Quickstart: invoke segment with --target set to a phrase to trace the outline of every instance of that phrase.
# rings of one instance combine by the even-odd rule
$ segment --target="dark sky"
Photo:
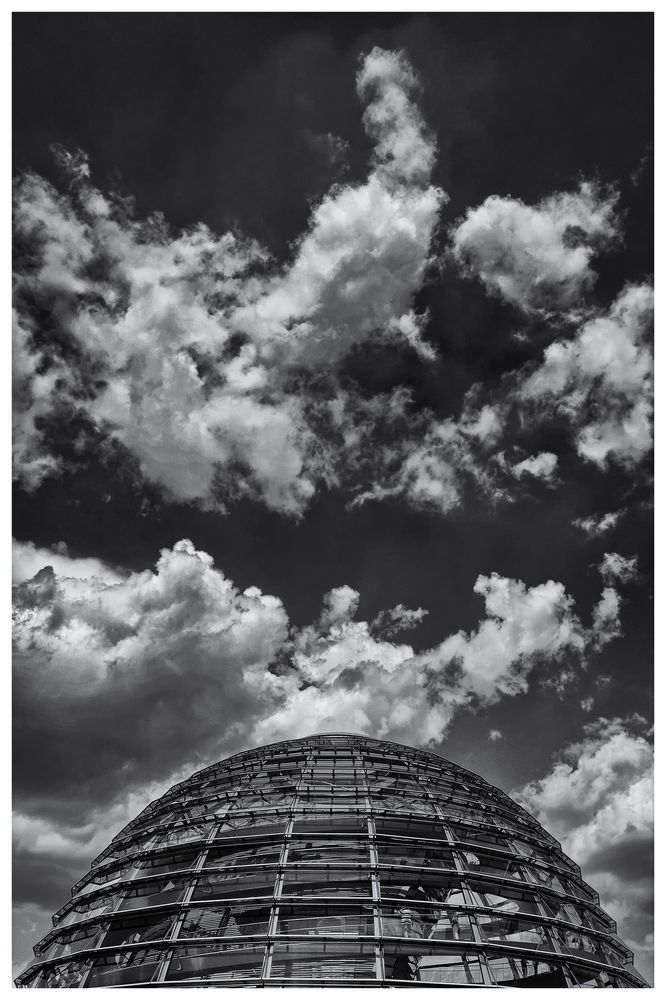
[[[61,247],[69,240],[63,218],[88,219],[78,180],[64,177],[50,149],[53,143],[88,154],[93,185],[104,194],[134,198],[135,220],[161,211],[171,227],[161,245],[202,221],[216,235],[231,231],[260,243],[272,257],[257,266],[258,281],[289,273],[321,200],[365,185],[375,141],[365,130],[353,78],[371,49],[402,50],[422,84],[413,99],[438,146],[432,172],[413,189],[443,189],[426,269],[404,292],[416,311],[428,314],[421,336],[438,354],[430,364],[410,346],[369,334],[329,365],[295,367],[297,391],[316,401],[344,386],[360,407],[401,387],[412,391],[412,408],[403,423],[378,432],[367,447],[378,456],[404,431],[409,444],[378,472],[365,451],[336,457],[343,470],[336,485],[318,481],[315,494],[294,517],[238,483],[233,463],[225,472],[225,513],[208,497],[179,497],[148,465],[130,427],[114,434],[91,403],[109,372],[82,363],[90,344],[74,323],[100,310],[86,290],[46,275],[39,227],[27,222],[17,238],[18,310],[30,330],[25,353],[40,360],[32,375],[30,415],[48,387],[50,406],[37,416],[40,455],[53,455],[55,474],[19,479],[14,500],[15,540],[71,558],[95,558],[124,575],[152,570],[160,551],[187,537],[242,591],[252,586],[281,599],[292,627],[301,629],[318,619],[324,593],[346,585],[359,593],[357,620],[367,622],[396,605],[429,610],[421,624],[394,640],[427,651],[462,630],[471,636],[490,615],[474,586],[480,574],[522,581],[527,589],[560,581],[588,638],[582,655],[564,654],[575,676],[560,693],[554,684],[563,666],[543,650],[524,653],[507,617],[515,664],[535,664],[525,691],[464,703],[431,746],[509,791],[546,779],[571,744],[598,766],[605,745],[642,754],[652,710],[652,522],[650,453],[614,453],[597,465],[580,453],[580,435],[592,420],[625,420],[641,393],[607,377],[619,353],[590,376],[580,372],[566,408],[519,409],[521,387],[555,341],[573,344],[586,323],[607,316],[627,288],[649,286],[652,270],[652,17],[644,14],[392,15],[21,14],[14,17],[14,163],[21,205],[34,209],[38,188],[25,188],[26,171],[75,207],[46,222]],[[487,231],[451,256],[463,214],[497,195],[513,212],[521,202],[560,222],[543,200],[586,182],[597,185],[597,205],[613,203],[613,219],[602,240],[585,220],[567,225],[557,253],[589,244],[595,282],[561,278],[547,305],[498,292],[487,270],[520,273],[520,256],[506,236],[483,276],[479,262]],[[55,909],[89,859],[86,844],[58,854],[44,831],[65,822],[36,778],[49,740],[68,739],[66,724],[51,730],[47,711],[20,681],[15,788],[20,824],[17,875],[17,964],[25,962],[32,939],[26,927]],[[557,478],[514,475],[503,501],[481,489],[479,473],[464,482],[460,500],[444,511],[406,489],[350,508],[353,491],[369,466],[376,486],[402,482],[398,468],[437,425],[476,414],[485,402],[502,414],[503,438],[474,462],[482,469],[544,453],[557,455]],[[632,943],[644,945],[651,926],[645,898],[625,887],[623,871],[598,868],[600,884]],[[607,551],[635,561],[634,570],[605,579],[621,600],[619,634],[601,646],[589,630],[603,584],[597,568]],[[125,820],[102,798],[92,821],[64,778],[72,804],[67,823],[110,824],[94,834],[107,842]],[[180,766],[250,744],[251,727],[236,738],[183,742]],[[137,773],[136,794],[178,771],[178,757],[161,771],[144,747],[127,752]],[[94,731],[78,750],[99,760],[85,772],[91,787],[108,779],[105,738]],[[111,266],[100,253],[86,267],[87,283],[121,287]],[[623,771],[623,759],[613,765],[609,794],[619,801],[643,771]],[[621,511],[614,526],[592,538],[574,520]],[[530,799],[545,821],[559,816],[544,787]],[[69,705],[67,685],[85,684],[64,672],[56,695]],[[58,629],[51,619],[30,619],[40,636]],[[163,690],[158,666],[153,665],[144,684]],[[37,617],[33,591],[18,604]],[[23,648],[19,671],[37,670]],[[118,727],[117,717],[100,713],[101,726]],[[54,386],[34,379],[63,371]],[[156,377],[147,392],[170,392]],[[35,848],[34,823],[48,846]],[[563,820],[557,836],[576,836]],[[472,453],[455,452],[465,469]],[[478,383],[478,402],[464,395]],[[292,384],[280,381],[280,401]]]

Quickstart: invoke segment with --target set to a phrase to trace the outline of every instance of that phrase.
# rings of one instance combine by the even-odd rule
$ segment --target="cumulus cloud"
[[[447,638],[429,654],[431,666],[443,671],[452,670],[457,680],[453,689],[464,692],[465,698],[475,698],[484,704],[491,704],[505,695],[515,695],[527,691],[529,674],[539,662],[548,661],[549,671],[564,660],[576,662],[583,656],[593,636],[582,624],[575,614],[572,600],[561,583],[550,580],[529,589],[523,582],[505,578],[493,573],[489,576],[479,576],[473,590],[485,600],[486,618],[473,633],[459,632]]]
[[[485,617],[474,632],[457,632],[423,653],[374,635],[368,623],[340,619],[327,632],[315,627],[301,631],[293,645],[293,662],[306,684],[284,691],[283,704],[259,721],[254,730],[257,741],[269,741],[285,733],[300,734],[323,730],[349,730],[421,745],[441,739],[454,716],[461,711],[487,705],[528,691],[530,673],[544,664],[550,672],[557,664],[568,663],[573,672],[580,665],[588,650],[608,640],[582,624],[562,584],[552,581],[530,588],[521,582],[494,575],[479,577],[473,590],[485,600]]]
[[[578,528],[589,538],[594,538],[599,537],[613,530],[616,526],[621,517],[625,514],[625,509],[619,511],[596,515],[589,515],[585,517],[576,519],[572,522],[574,526]]]
[[[488,739],[493,742],[503,739],[503,735],[500,730],[495,729],[491,729],[488,735]]]
[[[15,190],[15,217],[17,254],[15,344],[15,467],[28,489],[67,464],[49,439],[48,425],[58,419],[77,424],[81,452],[92,430],[120,443],[134,456],[143,475],[176,499],[220,507],[239,496],[251,496],[280,511],[297,515],[306,507],[319,484],[336,479],[344,454],[325,449],[318,420],[322,380],[329,379],[329,398],[335,398],[335,365],[367,338],[401,339],[427,358],[434,356],[421,335],[423,319],[414,309],[414,296],[423,284],[443,193],[429,182],[436,149],[414,100],[419,84],[404,54],[375,49],[362,61],[356,85],[365,104],[364,123],[375,148],[366,182],[333,186],[313,212],[308,229],[296,243],[291,261],[280,267],[259,244],[231,233],[218,236],[203,224],[175,233],[160,216],[134,220],[128,202],[95,189],[84,154],[57,152],[70,184],[65,195],[34,173],[20,177]]]
[[[575,433],[577,452],[585,459],[604,469],[611,459],[627,467],[635,466],[652,447],[652,359],[650,339],[654,295],[652,288],[646,285],[631,285],[620,294],[608,312],[587,320],[570,341],[558,340],[547,347],[542,364],[524,379],[518,391],[523,403],[530,403],[538,416],[558,415],[570,421]]]
[[[583,873],[600,893],[602,905],[618,922],[623,937],[637,952],[637,964],[649,974],[652,923],[653,757],[647,724],[641,717],[601,719],[586,726],[582,740],[565,748],[545,776],[512,793],[547,829],[561,840],[564,850],[581,866]]]
[[[599,569],[599,571],[605,584],[610,584],[615,581],[625,583],[635,579],[638,575],[638,556],[628,557],[614,552],[604,553]]]
[[[590,265],[595,253],[618,238],[618,223],[615,209],[617,198],[616,192],[605,192],[592,183],[583,182],[578,191],[553,194],[532,207],[510,197],[490,196],[480,206],[468,210],[465,216],[451,231],[452,256],[466,273],[479,278],[489,292],[497,295],[526,312],[564,310],[577,306],[581,298],[592,286],[596,276]]]
[[[118,582],[92,577],[59,576],[48,566],[15,589],[15,660],[14,681],[16,790],[24,805],[39,801],[41,809],[65,810],[70,799],[93,804],[101,796],[111,799],[119,790],[166,774],[219,741],[221,733],[235,732],[236,722],[262,710],[261,691],[250,681],[253,669],[263,674],[287,638],[287,616],[280,601],[254,588],[241,592],[214,567],[211,558],[185,541],[162,553],[154,572],[135,573]],[[262,686],[270,692],[270,674]]]
[[[375,48],[361,61],[355,82],[372,151],[366,178],[334,184],[313,208],[307,228],[293,243],[288,261],[275,261],[261,245],[235,232],[218,234],[201,224],[176,232],[163,217],[135,218],[130,200],[96,188],[84,153],[55,150],[66,181],[62,191],[33,173],[20,176],[15,187],[14,458],[17,477],[28,490],[88,459],[122,452],[125,468],[160,486],[166,498],[225,511],[236,499],[249,497],[289,516],[300,517],[321,488],[341,487],[353,503],[393,498],[445,514],[461,504],[469,486],[492,501],[509,499],[517,478],[556,484],[554,453],[522,451],[515,465],[502,465],[501,439],[516,408],[522,424],[568,419],[582,457],[602,468],[612,459],[633,467],[650,448],[651,359],[647,340],[651,291],[645,286],[628,287],[607,314],[590,317],[573,338],[550,344],[539,367],[513,374],[497,397],[482,404],[480,387],[472,386],[457,417],[444,419],[416,405],[405,386],[372,395],[344,367],[351,355],[369,343],[415,351],[424,364],[442,363],[424,333],[427,315],[418,311],[416,298],[436,257],[436,230],[446,194],[431,182],[437,146],[418,109],[419,81],[404,53]],[[616,194],[584,182],[576,192],[555,194],[534,206],[495,195],[468,213],[452,233],[453,254],[461,266],[526,312],[564,310],[567,323],[580,314],[573,308],[595,277],[590,263],[598,249],[617,238]]]
[[[37,547],[31,542],[13,541],[12,552],[12,583],[21,583],[30,579],[46,566],[50,566],[57,576],[81,579],[98,579],[107,583],[119,583],[123,578],[123,574],[100,560],[92,558],[72,558],[63,542],[50,549]]]

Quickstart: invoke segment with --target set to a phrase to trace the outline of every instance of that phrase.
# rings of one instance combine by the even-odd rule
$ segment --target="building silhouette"
[[[431,753],[364,737],[334,734],[283,742],[235,755],[197,773],[156,800],[120,832],[73,889],[72,898],[53,916],[54,927],[35,948],[36,960],[15,982],[22,987],[337,985],[440,986],[647,987],[633,966],[633,955],[617,936],[615,923],[599,906],[598,896],[557,843],[522,807],[478,776]]]

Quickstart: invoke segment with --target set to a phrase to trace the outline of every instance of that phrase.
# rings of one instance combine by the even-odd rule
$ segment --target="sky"
[[[146,803],[195,769],[256,744],[323,731],[358,732],[426,747],[474,771],[522,801],[578,862],[649,977],[652,957],[652,17],[646,14],[420,15],[41,14],[14,16],[14,879],[16,972],[90,861]]]

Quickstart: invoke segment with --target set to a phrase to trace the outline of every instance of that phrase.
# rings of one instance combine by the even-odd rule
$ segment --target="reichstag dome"
[[[274,744],[238,754],[198,772],[157,799],[119,833],[72,890],[72,896],[53,917],[53,928],[35,948],[36,961],[15,981],[19,987],[319,986],[646,987],[612,920],[599,906],[599,898],[558,844],[522,807],[478,776],[434,754],[391,743],[351,735],[324,735]]]

